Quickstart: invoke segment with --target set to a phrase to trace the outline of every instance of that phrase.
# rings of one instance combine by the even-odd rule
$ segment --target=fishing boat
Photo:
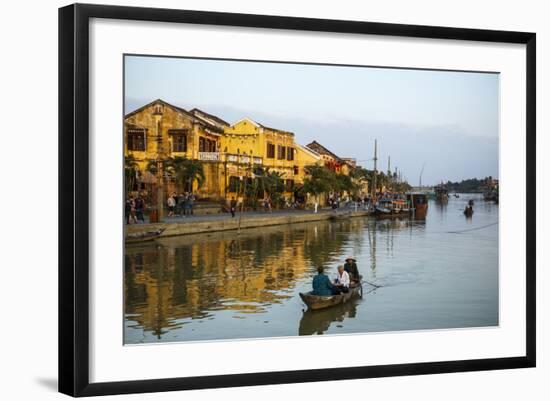
[[[375,206],[374,214],[377,215],[391,215],[393,211],[393,209],[392,200],[388,198],[384,198],[379,200]]]
[[[444,202],[448,201],[448,190],[446,185],[442,184],[439,184],[434,187],[435,195],[437,201]]]
[[[418,192],[407,193],[407,199],[411,204],[415,214],[415,217],[419,218],[423,218],[426,216],[428,208],[428,196],[426,193]]]
[[[162,229],[152,230],[141,232],[127,234],[125,240],[126,243],[132,243],[137,242],[150,241],[155,239],[159,237],[165,230],[165,228],[160,228]]]
[[[410,211],[409,203],[408,202],[405,198],[400,197],[398,198],[394,198],[392,201],[393,213],[397,214],[404,213],[409,213]]]
[[[362,296],[362,284],[357,284],[354,286],[350,286],[349,292],[336,295],[324,296],[312,295],[312,292],[302,293],[299,294],[303,302],[307,305],[309,310],[316,310],[328,308],[333,306],[342,304],[350,301],[358,297]],[[362,276],[359,278],[362,279]]]
[[[377,218],[389,218],[407,216],[410,214],[411,210],[409,203],[406,199],[402,198],[381,198],[377,203],[375,207],[374,214]]]
[[[498,190],[491,190],[484,193],[483,196],[484,201],[493,201],[497,203],[498,203]]]

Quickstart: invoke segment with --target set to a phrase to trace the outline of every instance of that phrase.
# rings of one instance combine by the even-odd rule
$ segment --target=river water
[[[464,194],[457,198],[452,196],[445,205],[430,201],[426,220],[376,220],[372,218],[355,218],[334,222],[326,221],[288,226],[276,226],[242,231],[238,237],[235,231],[168,238],[153,242],[126,246],[125,260],[125,344],[179,341],[195,341],[246,338],[373,332],[494,326],[498,324],[498,205],[484,202],[479,195]],[[365,281],[381,286],[375,287],[365,283],[363,297],[347,304],[320,311],[304,311],[305,307],[298,294],[311,290],[311,281],[318,265],[323,265],[331,276],[348,255],[354,255]],[[475,199],[473,218],[466,218],[462,212],[468,199]]]

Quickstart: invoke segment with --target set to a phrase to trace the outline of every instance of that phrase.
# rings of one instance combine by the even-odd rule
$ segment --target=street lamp
[[[163,195],[163,169],[162,163],[164,159],[164,147],[162,141],[162,127],[161,127],[163,112],[163,106],[159,104],[155,106],[155,110],[153,114],[156,126],[156,130],[157,154],[156,160],[157,174],[157,183],[156,206],[157,212],[156,216],[151,220],[157,220],[151,222],[161,222],[163,218],[163,208],[164,204]]]

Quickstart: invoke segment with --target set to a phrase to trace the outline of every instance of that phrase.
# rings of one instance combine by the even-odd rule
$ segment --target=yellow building
[[[221,123],[212,121],[200,115],[199,111],[195,109],[191,112],[158,99],[127,114],[124,120],[124,148],[125,156],[133,156],[142,172],[142,181],[154,183],[156,178],[145,172],[148,162],[169,157],[185,157],[191,159],[204,161],[205,182],[199,190],[195,182],[193,190],[204,196],[220,197],[223,193],[219,180],[222,169],[219,148],[223,129]],[[176,190],[173,179],[167,177],[166,193]],[[190,187],[182,190],[191,190]],[[145,188],[133,188],[139,190]]]
[[[225,128],[221,143],[221,147],[227,161],[234,164],[228,167],[228,181],[227,186],[231,189],[235,188],[231,181],[238,180],[242,177],[251,177],[254,167],[261,167],[267,170],[280,173],[285,183],[285,196],[291,198],[294,194],[297,184],[302,183],[305,175],[304,166],[320,162],[320,156],[310,149],[306,149],[295,143],[293,133],[279,129],[268,127],[248,118],[243,118],[234,124]],[[236,196],[235,192],[230,192],[228,196]]]
[[[295,143],[295,151],[296,167],[294,172],[295,174],[295,179],[298,184],[302,184],[306,175],[307,177],[306,168],[307,166],[318,165],[322,165],[323,162],[321,156],[315,151],[304,146]]]
[[[343,158],[338,156],[321,144],[316,141],[313,141],[305,147],[315,152],[320,155],[322,162],[325,166],[334,172],[339,174],[350,175],[355,168],[357,168],[357,160],[354,158]],[[358,186],[358,192],[360,196],[365,196],[369,193],[368,189],[369,185],[367,181],[363,179],[352,179]]]
[[[252,178],[259,167],[280,173],[285,185],[284,197],[291,199],[295,196],[295,191],[303,181],[306,175],[305,168],[310,165],[323,163],[321,155],[314,150],[297,144],[293,133],[265,126],[248,118],[244,118],[231,125],[222,119],[199,109],[186,110],[158,99],[127,114],[124,120],[124,146],[125,156],[132,156],[141,170],[141,182],[135,190],[145,189],[143,183],[156,184],[157,177],[145,171],[148,162],[179,156],[203,162],[205,181],[199,189],[194,182],[193,188],[176,188],[173,177],[166,177],[165,195],[174,191],[193,191],[203,198],[214,200],[225,200],[240,196],[235,191],[238,182]]]

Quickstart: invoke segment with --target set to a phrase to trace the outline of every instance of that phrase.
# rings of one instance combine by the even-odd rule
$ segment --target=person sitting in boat
[[[329,296],[333,295],[333,287],[328,276],[324,274],[324,269],[321,265],[317,269],[318,274],[313,278],[312,284],[313,288],[312,295],[325,296]]]
[[[359,275],[358,268],[356,263],[356,259],[350,256],[348,256],[345,261],[344,268],[344,269],[348,274],[352,283],[360,281],[359,280]]]
[[[333,293],[337,294],[342,293],[347,293],[349,290],[350,282],[350,278],[348,273],[344,269],[344,265],[339,265],[337,271],[336,277],[335,277],[333,289]]]

